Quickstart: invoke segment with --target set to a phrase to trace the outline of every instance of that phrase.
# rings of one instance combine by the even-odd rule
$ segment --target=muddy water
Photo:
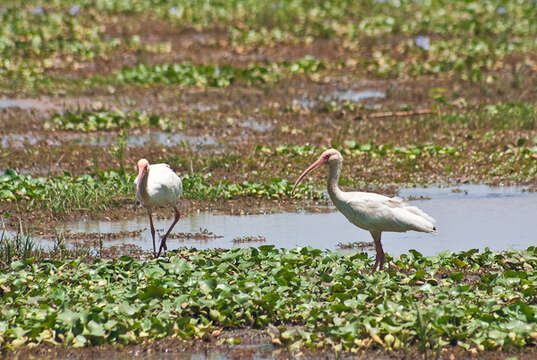
[[[410,249],[415,249],[426,255],[432,255],[444,250],[459,251],[475,248],[482,249],[486,247],[498,250],[513,248],[521,249],[537,244],[535,217],[537,213],[537,194],[523,191],[519,188],[491,188],[480,185],[468,185],[455,188],[426,188],[402,189],[399,196],[412,198],[421,197],[428,199],[408,201],[413,205],[418,206],[437,219],[438,234],[428,234],[415,232],[399,233],[383,233],[384,249],[392,255],[406,253]],[[185,246],[190,246],[202,249],[245,247],[272,244],[279,248],[293,248],[306,245],[322,249],[338,250],[338,243],[372,241],[369,233],[352,225],[339,213],[335,211],[330,213],[287,213],[241,216],[217,215],[204,212],[181,219],[173,233],[197,233],[204,229],[223,237],[206,240],[184,239],[170,239],[167,244],[169,249]],[[72,232],[107,233],[145,229],[138,237],[106,241],[105,246],[133,243],[148,250],[153,247],[148,229],[148,220],[145,216],[122,222],[88,221],[67,224],[66,229]],[[266,242],[233,242],[235,238],[260,235],[266,238]],[[170,223],[171,219],[156,221],[155,225],[162,235]]]

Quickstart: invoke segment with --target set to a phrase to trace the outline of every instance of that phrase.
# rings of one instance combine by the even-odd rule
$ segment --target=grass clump
[[[537,105],[530,103],[498,103],[494,104],[484,105],[477,110],[462,112],[457,112],[441,115],[442,121],[446,123],[455,123],[464,124],[473,129],[479,128],[503,130],[532,130],[536,129],[537,121]]]
[[[420,157],[443,156],[459,156],[462,152],[451,146],[446,146],[430,143],[416,145],[412,144],[401,146],[390,144],[375,144],[370,142],[361,144],[354,140],[347,140],[342,144],[333,143],[332,146],[340,150],[342,154],[355,157],[368,154],[372,157],[397,158],[407,158],[413,160]],[[299,145],[281,144],[276,147],[272,147],[265,145],[260,145],[256,147],[256,151],[268,155],[292,157],[301,156],[299,157],[320,155],[326,149],[308,145]]]
[[[0,268],[4,268],[16,260],[25,260],[31,257],[36,251],[36,245],[32,239],[28,234],[25,234],[22,228],[22,223],[19,227],[19,231],[9,236],[2,223],[2,228],[0,234]]]
[[[313,190],[310,186],[298,187],[293,195],[291,192],[294,184],[284,179],[276,178],[272,178],[267,182],[263,183],[259,182],[247,181],[240,183],[234,183],[227,181],[222,181],[212,184],[207,182],[210,176],[205,177],[197,174],[191,174],[183,177],[183,181],[184,197],[189,198],[203,200],[226,200],[241,197],[259,197],[269,199],[278,199],[284,197],[296,196],[300,197],[318,199],[323,198],[322,191]]]
[[[108,111],[103,109],[98,111],[72,112],[69,111],[53,115],[50,121],[45,124],[45,128],[89,132],[104,130],[108,130],[125,129],[148,126],[157,127],[163,130],[171,131],[171,119],[154,114],[150,115],[145,112],[125,111],[118,110]]]
[[[172,335],[184,338],[209,338],[215,329],[268,328],[274,342],[284,344],[294,349],[306,348],[351,351],[369,348],[374,344],[390,351],[418,346],[422,352],[437,351],[447,345],[480,350],[532,346],[537,342],[537,331],[535,299],[537,284],[537,249],[533,246],[524,251],[493,252],[487,249],[481,253],[476,250],[456,254],[446,253],[426,258],[415,250],[390,261],[390,270],[370,273],[371,261],[366,254],[345,255],[308,248],[277,250],[272,245],[257,248],[235,249],[225,251],[186,249],[175,250],[169,258],[143,261],[124,256],[115,260],[98,260],[90,264],[78,259],[66,261],[15,261],[0,274],[2,312],[0,318],[1,348],[7,351],[21,345],[48,343],[77,347],[101,344],[129,344]]]
[[[129,202],[135,201],[135,196],[132,184],[135,178],[135,174],[118,171],[101,171],[76,177],[66,172],[64,175],[50,178],[42,177],[35,178],[30,175],[21,175],[9,168],[0,178],[0,200],[11,202],[24,202],[30,208],[46,208],[57,214],[68,213],[74,211],[92,211],[121,206]],[[226,200],[242,197],[259,197],[269,199],[277,199],[282,197],[291,196],[293,184],[285,179],[273,178],[266,183],[246,181],[241,183],[235,183],[228,181],[211,182],[211,175],[187,174],[182,176],[184,198],[203,200]],[[298,186],[295,192],[295,196],[319,199],[323,197],[323,193],[312,189],[309,185]]]
[[[2,223],[0,227],[0,270],[4,270],[14,263],[27,263],[36,261],[40,261],[47,258],[63,259],[77,257],[86,257],[91,255],[91,249],[87,248],[75,248],[67,249],[64,242],[64,237],[60,235],[53,239],[52,245],[50,249],[43,249],[32,237],[30,233],[26,231],[20,222],[17,232],[8,232]]]
[[[66,172],[62,175],[52,178],[40,177],[35,178],[30,175],[19,175],[13,169],[8,169],[0,178],[0,199],[4,201],[24,201],[29,208],[47,208],[56,213],[68,213],[75,210],[103,210],[111,206],[122,204],[129,199],[129,195],[132,191],[132,184],[134,177],[130,175],[125,175],[115,171],[101,171],[76,177]]]

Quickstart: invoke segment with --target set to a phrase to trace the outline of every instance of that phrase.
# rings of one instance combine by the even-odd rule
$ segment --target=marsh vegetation
[[[142,232],[70,234],[59,231],[67,222],[85,220],[132,220],[147,213],[136,205],[132,186],[136,161],[142,157],[170,164],[184,181],[183,216],[201,211],[239,215],[289,211],[328,212],[324,173],[314,174],[291,195],[292,184],[301,170],[330,146],[344,154],[341,188],[368,190],[393,195],[403,188],[464,183],[525,186],[525,191],[533,191],[537,182],[537,4],[525,1],[301,0],[280,1],[82,0],[75,3],[65,0],[4,1],[0,7],[0,212],[2,231],[0,242],[0,344],[3,354],[38,354],[50,344],[74,347],[120,345],[127,349],[178,337],[186,341],[176,349],[225,345],[228,352],[246,339],[249,330],[292,357],[301,351],[314,357],[336,352],[400,358],[413,354],[443,358],[472,356],[533,358],[536,341],[536,248],[487,250],[486,239],[478,250],[422,256],[419,248],[391,258],[387,272],[368,273],[370,260],[361,248],[345,254],[306,247],[277,250],[260,227],[235,238],[244,248],[227,250],[179,248],[163,259],[153,261],[137,246],[108,250],[106,244],[120,236],[139,237]],[[175,241],[195,236],[219,236],[209,225],[203,229],[175,233]],[[329,242],[354,245],[356,238],[336,238]],[[53,241],[47,251],[39,246],[42,237]]]

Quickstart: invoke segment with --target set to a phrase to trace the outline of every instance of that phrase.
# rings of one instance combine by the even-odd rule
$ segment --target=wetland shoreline
[[[12,232],[0,242],[2,310],[0,324],[0,354],[11,358],[164,357],[254,357],[292,358],[302,351],[306,358],[358,357],[383,359],[438,358],[535,359],[536,324],[534,225],[522,221],[534,213],[533,195],[492,190],[474,196],[477,185],[522,186],[531,194],[537,187],[537,7],[531,1],[324,1],[292,0],[275,3],[246,0],[218,1],[105,1],[29,0],[24,2],[7,0],[0,13],[0,77],[0,224]],[[267,223],[282,216],[312,216],[316,224],[338,225],[324,194],[325,173],[316,173],[292,195],[290,191],[298,173],[327,148],[335,148],[345,157],[340,184],[343,190],[373,191],[392,196],[412,186],[420,191],[400,194],[441,216],[439,244],[459,252],[443,258],[426,243],[403,237],[385,274],[367,272],[367,254],[311,250],[268,250],[265,245],[278,242],[284,235],[265,236],[266,222],[237,234],[207,222],[195,223],[196,216],[266,214]],[[118,232],[103,230],[113,222],[133,222],[147,213],[135,203],[133,167],[140,158],[167,163],[183,178],[182,214],[192,226],[177,231],[177,244],[197,245],[191,237],[224,236],[218,246],[246,247],[223,251],[180,248],[161,261],[149,261],[143,247],[144,225]],[[104,221],[102,230],[62,233],[67,224],[78,221]],[[361,229],[333,241],[349,247],[360,243]],[[51,253],[33,252],[37,237],[52,238]],[[456,185],[462,192],[440,195],[431,190],[437,184]],[[453,231],[474,217],[480,222],[463,233]],[[119,247],[105,247],[122,236],[135,238]],[[104,345],[110,339],[139,344],[119,346]],[[325,235],[318,247],[330,247],[333,234]],[[61,297],[61,292],[83,298],[80,304]],[[511,225],[525,229],[525,233],[505,234]],[[134,312],[148,321],[129,325]],[[227,277],[231,290],[211,281]],[[255,257],[266,251],[268,269]],[[124,305],[139,301],[151,308],[134,308]],[[158,209],[157,217],[169,219],[168,209]],[[494,234],[479,234],[479,228],[494,229]],[[44,294],[54,284],[66,288]],[[143,269],[130,274],[127,263]],[[238,311],[221,316],[228,305]],[[286,301],[276,307],[273,294]],[[105,280],[110,292],[100,294]],[[332,274],[320,260],[336,268]],[[87,301],[94,294],[106,300]],[[26,317],[16,318],[21,305]],[[498,253],[484,250],[497,244]],[[310,302],[302,302],[311,294],[318,296]],[[71,344],[54,347],[46,342]],[[295,240],[291,229],[285,238]],[[210,303],[220,296],[223,304]],[[506,221],[505,229],[494,227]]]

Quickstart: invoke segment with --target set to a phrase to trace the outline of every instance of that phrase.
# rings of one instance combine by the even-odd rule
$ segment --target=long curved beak
[[[142,181],[145,176],[147,176],[147,166],[143,167],[139,167],[138,170],[138,175],[137,179],[138,179],[137,187],[137,191],[139,194],[142,186]]]
[[[296,187],[307,174],[326,163],[326,160],[321,157],[319,159],[312,164],[300,175],[296,181],[292,190],[292,193],[294,193]]]

